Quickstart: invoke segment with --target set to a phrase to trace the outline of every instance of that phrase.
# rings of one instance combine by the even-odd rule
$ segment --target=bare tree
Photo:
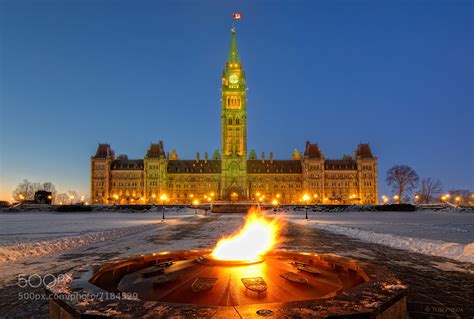
[[[20,201],[27,200],[31,200],[34,198],[34,194],[35,192],[33,183],[31,183],[28,179],[24,179],[22,182],[17,185],[13,192],[13,198]]]
[[[53,183],[49,182],[42,183],[35,182],[31,182],[27,179],[25,179],[17,185],[13,192],[13,198],[20,201],[27,200],[33,200],[36,192],[40,190],[43,190],[52,192],[53,196],[56,194],[56,188]]]
[[[53,196],[55,196],[57,192],[56,188],[54,184],[50,182],[46,182],[42,184],[42,190],[46,191],[51,192]]]
[[[418,183],[419,179],[418,175],[411,167],[404,165],[395,165],[387,171],[386,183],[387,181],[388,186],[392,187],[392,190],[398,194],[399,201],[404,201],[403,195],[405,192],[408,193],[415,189]]]
[[[429,178],[422,178],[420,181],[420,185],[417,191],[417,195],[419,196],[419,203],[425,203],[425,204],[433,202],[434,199],[439,196],[442,192],[442,184],[440,180],[427,177]]]
[[[457,189],[453,190],[447,191],[450,196],[450,199],[457,204],[462,205],[468,205],[472,202],[473,194],[472,192],[466,189]]]
[[[71,200],[70,199],[68,195],[69,194],[63,193],[58,193],[54,198],[54,204],[57,204],[62,205],[67,203]]]
[[[76,200],[78,196],[78,195],[76,191],[74,190],[68,190],[67,194],[70,200],[71,205],[72,204],[75,198]]]

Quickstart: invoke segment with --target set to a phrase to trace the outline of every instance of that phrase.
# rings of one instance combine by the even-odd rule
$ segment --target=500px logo
[[[18,274],[18,286],[21,288],[37,288],[43,286],[49,288],[53,287],[59,282],[65,279],[67,275],[61,274],[57,275],[50,274],[46,274],[42,276],[38,274],[30,274],[32,275],[24,274]]]

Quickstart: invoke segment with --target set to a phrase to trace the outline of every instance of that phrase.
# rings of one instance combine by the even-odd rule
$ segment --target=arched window
[[[231,125],[232,125],[232,118],[229,117],[228,120],[228,124]]]
[[[240,122],[239,118],[236,118],[236,125],[239,125],[240,123]]]

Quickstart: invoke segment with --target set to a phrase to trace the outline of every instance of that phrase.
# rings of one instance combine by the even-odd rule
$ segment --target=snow
[[[5,279],[18,272],[18,262],[22,263],[23,269],[31,271],[44,269],[54,259],[62,264],[65,269],[68,265],[91,262],[112,256],[126,256],[149,253],[155,251],[168,251],[190,249],[211,249],[220,237],[233,233],[243,222],[243,214],[209,214],[205,217],[202,211],[195,215],[195,209],[183,209],[178,211],[166,211],[166,221],[161,221],[162,215],[161,211],[133,212],[122,212],[58,213],[52,212],[0,213],[0,265]],[[444,257],[474,263],[474,214],[436,211],[408,212],[309,212],[309,222],[304,219],[304,211],[289,211],[276,213],[287,220],[311,228],[313,227],[348,236],[368,242],[419,253]],[[61,257],[70,254],[85,255],[78,260],[71,260]],[[357,258],[357,254],[364,253],[352,251],[351,256]],[[174,227],[182,225],[187,227]]]
[[[305,220],[305,211],[289,211],[282,214],[286,219],[309,227],[313,227],[348,236],[364,241],[388,246],[393,248],[402,249],[418,253],[437,256],[474,263],[474,213],[463,213],[432,211],[412,212],[338,212],[334,213],[308,212],[310,220]]]
[[[59,252],[92,244],[96,242],[114,240],[153,229],[161,225],[162,213],[153,211],[144,213],[40,213],[0,214],[1,225],[0,232],[0,264],[25,258]],[[183,210],[179,212],[165,212],[165,222],[167,226],[185,223],[184,219],[194,217],[194,210]]]

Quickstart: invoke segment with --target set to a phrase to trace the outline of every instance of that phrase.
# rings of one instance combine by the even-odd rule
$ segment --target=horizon
[[[53,1],[40,3],[24,1],[20,3],[2,2],[2,24],[1,146],[0,153],[1,181],[0,200],[10,200],[13,189],[25,178],[33,182],[53,182],[60,193],[72,189],[89,197],[89,164],[99,142],[109,143],[116,154],[127,154],[129,158],[143,158],[151,142],[163,140],[166,151],[176,150],[181,159],[194,159],[197,152],[211,156],[215,148],[220,150],[220,79],[230,43],[231,14],[238,11],[243,17],[236,25],[237,44],[248,84],[248,149],[279,159],[289,159],[296,147],[301,153],[307,140],[317,143],[328,159],[352,155],[359,143],[369,143],[373,154],[378,158],[379,196],[392,194],[385,182],[386,171],[394,165],[405,164],[414,168],[421,177],[440,179],[444,189],[474,189],[472,135],[473,76],[470,67],[473,54],[470,3],[433,2],[429,7],[418,2],[394,8],[392,4],[367,1],[351,4],[340,2],[284,5],[280,2],[244,3],[237,10],[233,5],[213,2],[211,7],[204,8],[192,3],[163,3],[162,7],[149,1],[133,7],[121,1],[112,4],[101,1],[76,7]]]

